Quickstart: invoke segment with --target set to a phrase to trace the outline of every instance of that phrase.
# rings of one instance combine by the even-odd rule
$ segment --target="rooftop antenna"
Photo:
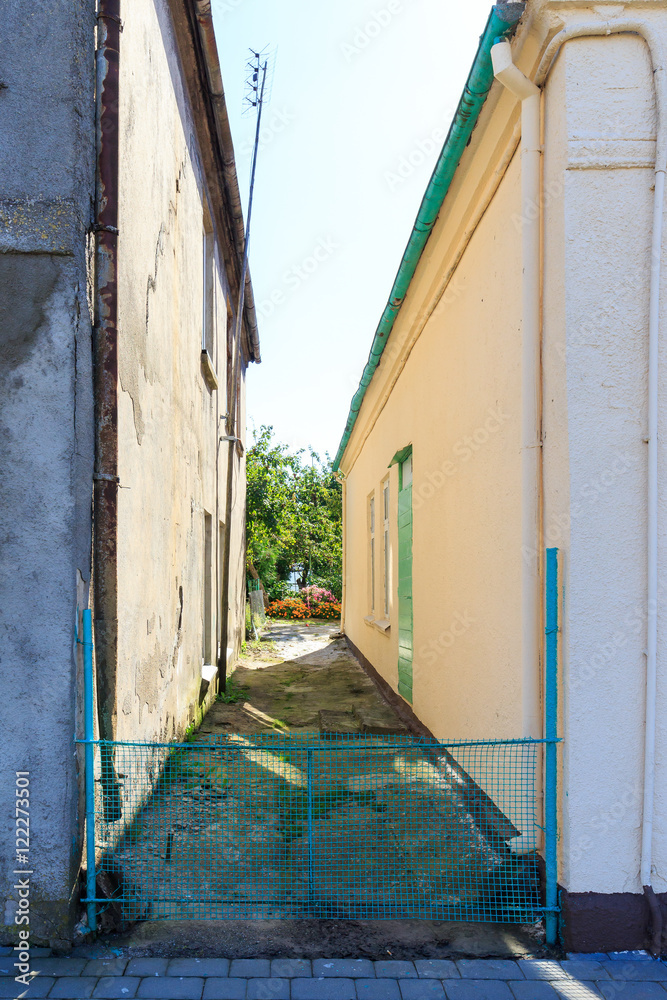
[[[245,83],[244,113],[248,114],[256,110],[257,116],[250,177],[250,185],[238,303],[235,321],[234,352],[232,375],[233,396],[228,407],[228,435],[233,438],[235,434],[236,387],[238,374],[246,279],[248,267],[249,242],[257,160],[263,107],[268,102],[267,79],[275,61],[275,49],[272,53],[266,47],[258,52],[250,48],[250,57],[246,62],[247,75]]]
[[[249,49],[250,55],[246,62],[245,68],[247,73],[245,81],[245,88],[242,106],[243,115],[249,115],[262,103],[269,103],[271,96],[271,90],[276,54],[276,49],[271,50],[267,45],[264,49],[257,51]]]

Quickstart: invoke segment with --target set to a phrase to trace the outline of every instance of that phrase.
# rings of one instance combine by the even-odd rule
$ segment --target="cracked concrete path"
[[[369,731],[369,725],[377,732],[404,732],[403,725],[394,711],[384,700],[349,649],[337,626],[331,623],[313,624],[275,621],[267,624],[260,641],[249,643],[230,680],[230,689],[244,692],[236,703],[228,704],[218,701],[210,709],[197,735],[201,740],[231,732],[244,734],[280,730],[292,732],[317,731],[320,727],[320,712],[342,714],[339,724],[353,731]]]

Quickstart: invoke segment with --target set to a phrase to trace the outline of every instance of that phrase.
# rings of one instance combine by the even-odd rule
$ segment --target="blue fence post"
[[[309,905],[312,906],[313,898],[313,855],[312,830],[312,749],[307,749],[307,829],[308,851],[308,876],[309,898]]]
[[[86,828],[86,888],[88,924],[91,933],[95,934],[97,929],[96,898],[95,842],[95,802],[94,779],[94,727],[93,723],[94,707],[93,680],[93,648],[92,615],[91,610],[87,609],[83,611],[84,690],[84,741]]]
[[[545,736],[546,740],[544,821],[545,825],[545,858],[546,906],[545,919],[546,943],[553,946],[557,940],[557,779],[558,667],[558,548],[548,548],[546,552],[546,622],[545,691]]]

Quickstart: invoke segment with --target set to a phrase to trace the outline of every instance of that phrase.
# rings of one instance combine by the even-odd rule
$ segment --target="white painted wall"
[[[643,755],[646,618],[646,437],[648,296],[655,122],[651,69],[645,42],[635,35],[570,40],[562,52],[547,84],[546,179],[554,193],[546,210],[545,356],[545,526],[548,540],[562,549],[565,591],[563,642],[563,723],[564,735],[562,880],[571,892],[640,892],[639,867]],[[664,764],[659,774],[655,847],[656,891],[666,890],[665,790]],[[665,742],[665,636],[660,647],[659,747]],[[662,378],[663,413],[667,384]],[[565,106],[565,117],[553,110]],[[663,470],[661,496],[667,483]]]
[[[0,40],[2,123],[0,134],[0,554],[0,811],[6,820],[0,825],[0,942],[16,941],[15,917],[19,901],[16,887],[15,771],[30,771],[31,895],[31,943],[52,942],[58,948],[69,937],[73,914],[70,891],[77,878],[81,845],[79,765],[72,741],[81,721],[77,695],[82,673],[81,656],[73,641],[78,609],[87,606],[91,566],[91,499],[94,450],[91,339],[86,239],[94,188],[94,3],[90,0],[54,0],[41,12],[28,0],[2,4]]]

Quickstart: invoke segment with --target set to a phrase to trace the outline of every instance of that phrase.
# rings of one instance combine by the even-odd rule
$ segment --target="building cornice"
[[[183,81],[190,101],[210,202],[211,211],[224,256],[229,266],[228,279],[235,309],[238,296],[245,239],[243,215],[232,140],[213,25],[210,0],[168,0],[181,64]],[[245,283],[243,337],[244,363],[261,360],[256,310],[249,271]]]

